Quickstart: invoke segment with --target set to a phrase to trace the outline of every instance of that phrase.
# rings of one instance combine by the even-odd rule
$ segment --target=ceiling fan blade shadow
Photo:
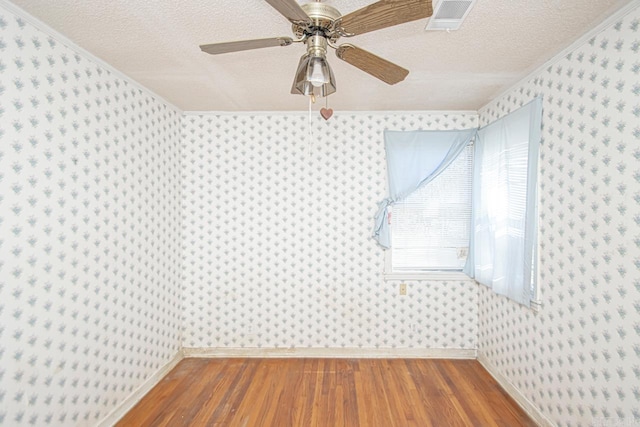
[[[361,34],[429,17],[433,14],[432,0],[382,0],[345,15],[339,19],[336,28],[340,33],[349,36]]]
[[[305,11],[299,5],[296,0],[264,0],[269,4],[292,23],[299,23],[308,22],[309,18]]]
[[[336,54],[339,58],[352,65],[390,85],[392,85],[404,80],[409,73],[409,71],[389,61],[379,57],[365,50],[350,44],[343,44],[338,47]]]
[[[204,52],[214,55],[233,52],[270,47],[283,46],[287,46],[293,43],[293,39],[289,37],[274,37],[276,38],[257,39],[228,42],[200,45],[200,49]]]

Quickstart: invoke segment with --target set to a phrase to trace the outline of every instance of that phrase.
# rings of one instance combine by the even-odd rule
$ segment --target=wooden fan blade
[[[336,54],[339,58],[352,65],[360,69],[390,85],[392,85],[404,80],[408,74],[409,71],[391,62],[377,56],[367,51],[350,44],[343,44],[336,49]]]
[[[433,14],[432,0],[382,0],[343,16],[339,19],[336,28],[339,32],[346,36],[357,35],[408,22],[429,17]]]
[[[295,0],[264,0],[269,4],[292,23],[300,23],[309,21],[309,17],[306,13]]]
[[[293,43],[293,39],[289,37],[277,37],[275,38],[259,39],[238,41],[203,45],[199,45],[202,51],[213,55],[233,52],[247,50],[271,47],[280,46],[287,46]]]

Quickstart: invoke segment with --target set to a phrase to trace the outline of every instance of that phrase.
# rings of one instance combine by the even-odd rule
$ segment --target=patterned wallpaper
[[[579,426],[640,417],[640,152],[640,11],[635,11],[480,112],[483,125],[542,94],[544,99],[540,221],[542,310],[537,314],[470,282],[409,282],[409,296],[398,296],[398,282],[382,281],[383,253],[369,237],[376,204],[386,193],[384,155],[381,137],[383,129],[453,129],[477,125],[475,113],[342,113],[326,121],[301,114],[181,114],[105,67],[0,6],[0,425],[94,425],[175,355],[182,343],[185,347],[480,348],[481,353],[557,426]]]
[[[337,114],[326,122],[315,111],[311,124],[306,114],[186,114],[183,121],[184,242],[183,343],[185,347],[236,347],[423,348],[476,349],[478,289],[474,282],[431,282],[409,283],[409,296],[399,296],[398,283],[383,281],[384,253],[370,237],[377,204],[386,194],[386,170],[382,134],[383,130],[469,128],[477,125],[477,114],[389,114],[379,113]]]
[[[485,124],[511,111],[540,94],[544,96],[543,143],[541,150],[540,201],[540,297],[543,307],[537,314],[481,288],[479,351],[557,426],[630,425],[634,417],[640,424],[640,11],[637,9],[481,111],[481,124]]]
[[[179,170],[180,114],[84,54],[37,30],[29,22],[0,7],[0,426],[93,426],[176,354],[180,347],[180,228],[180,175]]]

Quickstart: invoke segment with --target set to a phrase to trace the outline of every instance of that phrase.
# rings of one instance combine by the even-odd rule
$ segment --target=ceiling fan
[[[294,43],[306,43],[306,53],[300,58],[291,93],[309,96],[328,96],[336,91],[334,75],[326,59],[327,47],[335,48],[337,57],[388,84],[393,85],[405,79],[410,71],[351,44],[335,45],[339,37],[349,37],[428,17],[433,13],[432,0],[381,0],[343,16],[337,9],[318,0],[300,5],[294,0],[264,0],[292,23],[292,31],[296,38],[288,37],[280,37],[238,41],[200,45],[201,50],[212,55],[247,50],[279,46],[288,46]]]

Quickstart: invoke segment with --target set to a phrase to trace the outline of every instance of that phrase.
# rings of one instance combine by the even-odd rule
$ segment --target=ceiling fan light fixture
[[[323,97],[330,95],[336,91],[335,79],[326,57],[327,39],[320,35],[315,35],[308,38],[307,43],[307,53],[301,57],[295,77],[292,93],[301,94],[307,96],[313,95]]]
[[[329,66],[325,58],[321,57],[311,57],[308,64],[307,73],[307,79],[313,86],[318,87],[329,82]]]
[[[306,54],[301,57],[295,77],[293,86],[292,93],[308,96],[313,95],[320,97],[328,96],[336,91],[336,87],[334,75],[325,57],[316,57]]]

